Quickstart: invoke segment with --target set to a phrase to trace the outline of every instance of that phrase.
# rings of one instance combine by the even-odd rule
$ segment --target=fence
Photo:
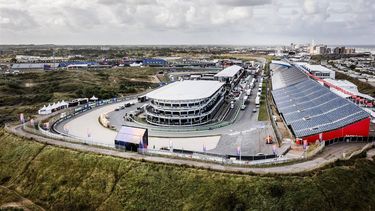
[[[283,163],[288,162],[295,159],[288,158],[281,156],[276,156],[272,155],[272,158],[270,155],[262,156],[246,156],[247,159],[242,159],[240,160],[233,156],[221,155],[212,154],[208,153],[204,153],[184,151],[178,150],[179,151],[173,150],[174,151],[168,150],[142,149],[138,149],[138,153],[151,156],[163,156],[179,158],[188,159],[201,160],[199,161],[211,162],[226,165],[257,165],[272,164]],[[253,160],[249,160],[249,158],[254,158]]]
[[[375,137],[370,136],[368,137],[351,136],[347,136],[347,137],[336,138],[331,140],[324,141],[326,146],[339,143],[346,142],[364,142],[366,143],[373,142],[375,141]]]
[[[283,138],[283,137],[280,132],[278,127],[277,126],[274,118],[273,117],[273,113],[270,107],[269,101],[270,102],[272,102],[272,99],[270,99],[271,94],[269,93],[269,89],[273,88],[272,87],[269,82],[270,79],[267,79],[266,82],[266,105],[268,114],[271,121],[271,124],[273,129],[275,133],[276,138],[280,146],[281,142],[282,144]]]

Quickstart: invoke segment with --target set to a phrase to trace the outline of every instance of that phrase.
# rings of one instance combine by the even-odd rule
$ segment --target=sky
[[[152,45],[207,44],[246,45],[288,45],[292,43],[309,43],[313,40],[317,43],[323,43],[333,45],[360,45],[375,44],[375,0],[0,0],[0,44],[50,44],[115,45]]]

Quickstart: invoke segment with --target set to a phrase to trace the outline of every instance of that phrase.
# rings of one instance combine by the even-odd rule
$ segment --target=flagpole
[[[242,141],[243,137],[243,133],[241,130],[241,134],[240,145],[240,164],[242,161]]]

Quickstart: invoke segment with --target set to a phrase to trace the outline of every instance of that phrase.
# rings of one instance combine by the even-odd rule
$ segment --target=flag
[[[170,146],[170,151],[173,152],[173,143],[170,139],[169,148]]]
[[[306,151],[308,144],[307,140],[303,140],[303,149],[305,149]]]
[[[240,156],[241,154],[241,149],[239,145],[237,148],[237,156]]]
[[[25,122],[24,114],[22,113],[20,113],[20,122],[23,123]]]

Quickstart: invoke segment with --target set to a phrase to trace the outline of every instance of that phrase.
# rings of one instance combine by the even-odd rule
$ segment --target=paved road
[[[260,122],[257,120],[258,116],[258,112],[254,113],[252,111],[255,107],[255,99],[259,84],[257,82],[251,95],[246,109],[240,111],[234,123],[224,127],[208,130],[193,131],[173,130],[169,127],[163,131],[158,127],[145,124],[141,124],[124,121],[125,114],[134,111],[146,103],[139,103],[135,100],[129,100],[136,104],[119,111],[114,111],[116,107],[122,105],[126,102],[122,102],[104,106],[82,114],[59,124],[56,128],[59,132],[65,133],[70,136],[78,137],[86,142],[114,147],[114,140],[117,132],[108,129],[101,126],[98,121],[98,117],[102,114],[107,113],[110,118],[111,124],[115,126],[117,130],[124,124],[132,126],[141,126],[149,129],[149,147],[158,149],[172,145],[176,149],[181,149],[202,152],[204,147],[214,153],[235,155],[238,147],[240,147],[242,155],[254,155],[258,153],[268,154],[272,153],[272,145],[266,145],[264,140],[266,136],[270,135],[275,137],[273,130],[270,124],[266,122]]]
[[[93,146],[74,143],[67,142],[43,137],[23,131],[20,125],[12,127],[6,127],[7,130],[19,136],[33,139],[43,143],[68,148],[85,152],[91,152],[99,154],[107,155],[130,159],[140,160],[144,160],[152,162],[180,165],[202,168],[219,171],[223,171],[237,173],[242,172],[240,173],[275,174],[290,174],[314,170],[336,161],[341,158],[344,152],[348,154],[361,148],[366,145],[362,143],[343,143],[329,146],[314,159],[304,162],[281,166],[274,167],[254,168],[250,167],[232,166],[201,162],[193,160],[183,160],[164,157],[147,156],[136,153],[126,152],[121,152],[107,149],[99,148]]]

